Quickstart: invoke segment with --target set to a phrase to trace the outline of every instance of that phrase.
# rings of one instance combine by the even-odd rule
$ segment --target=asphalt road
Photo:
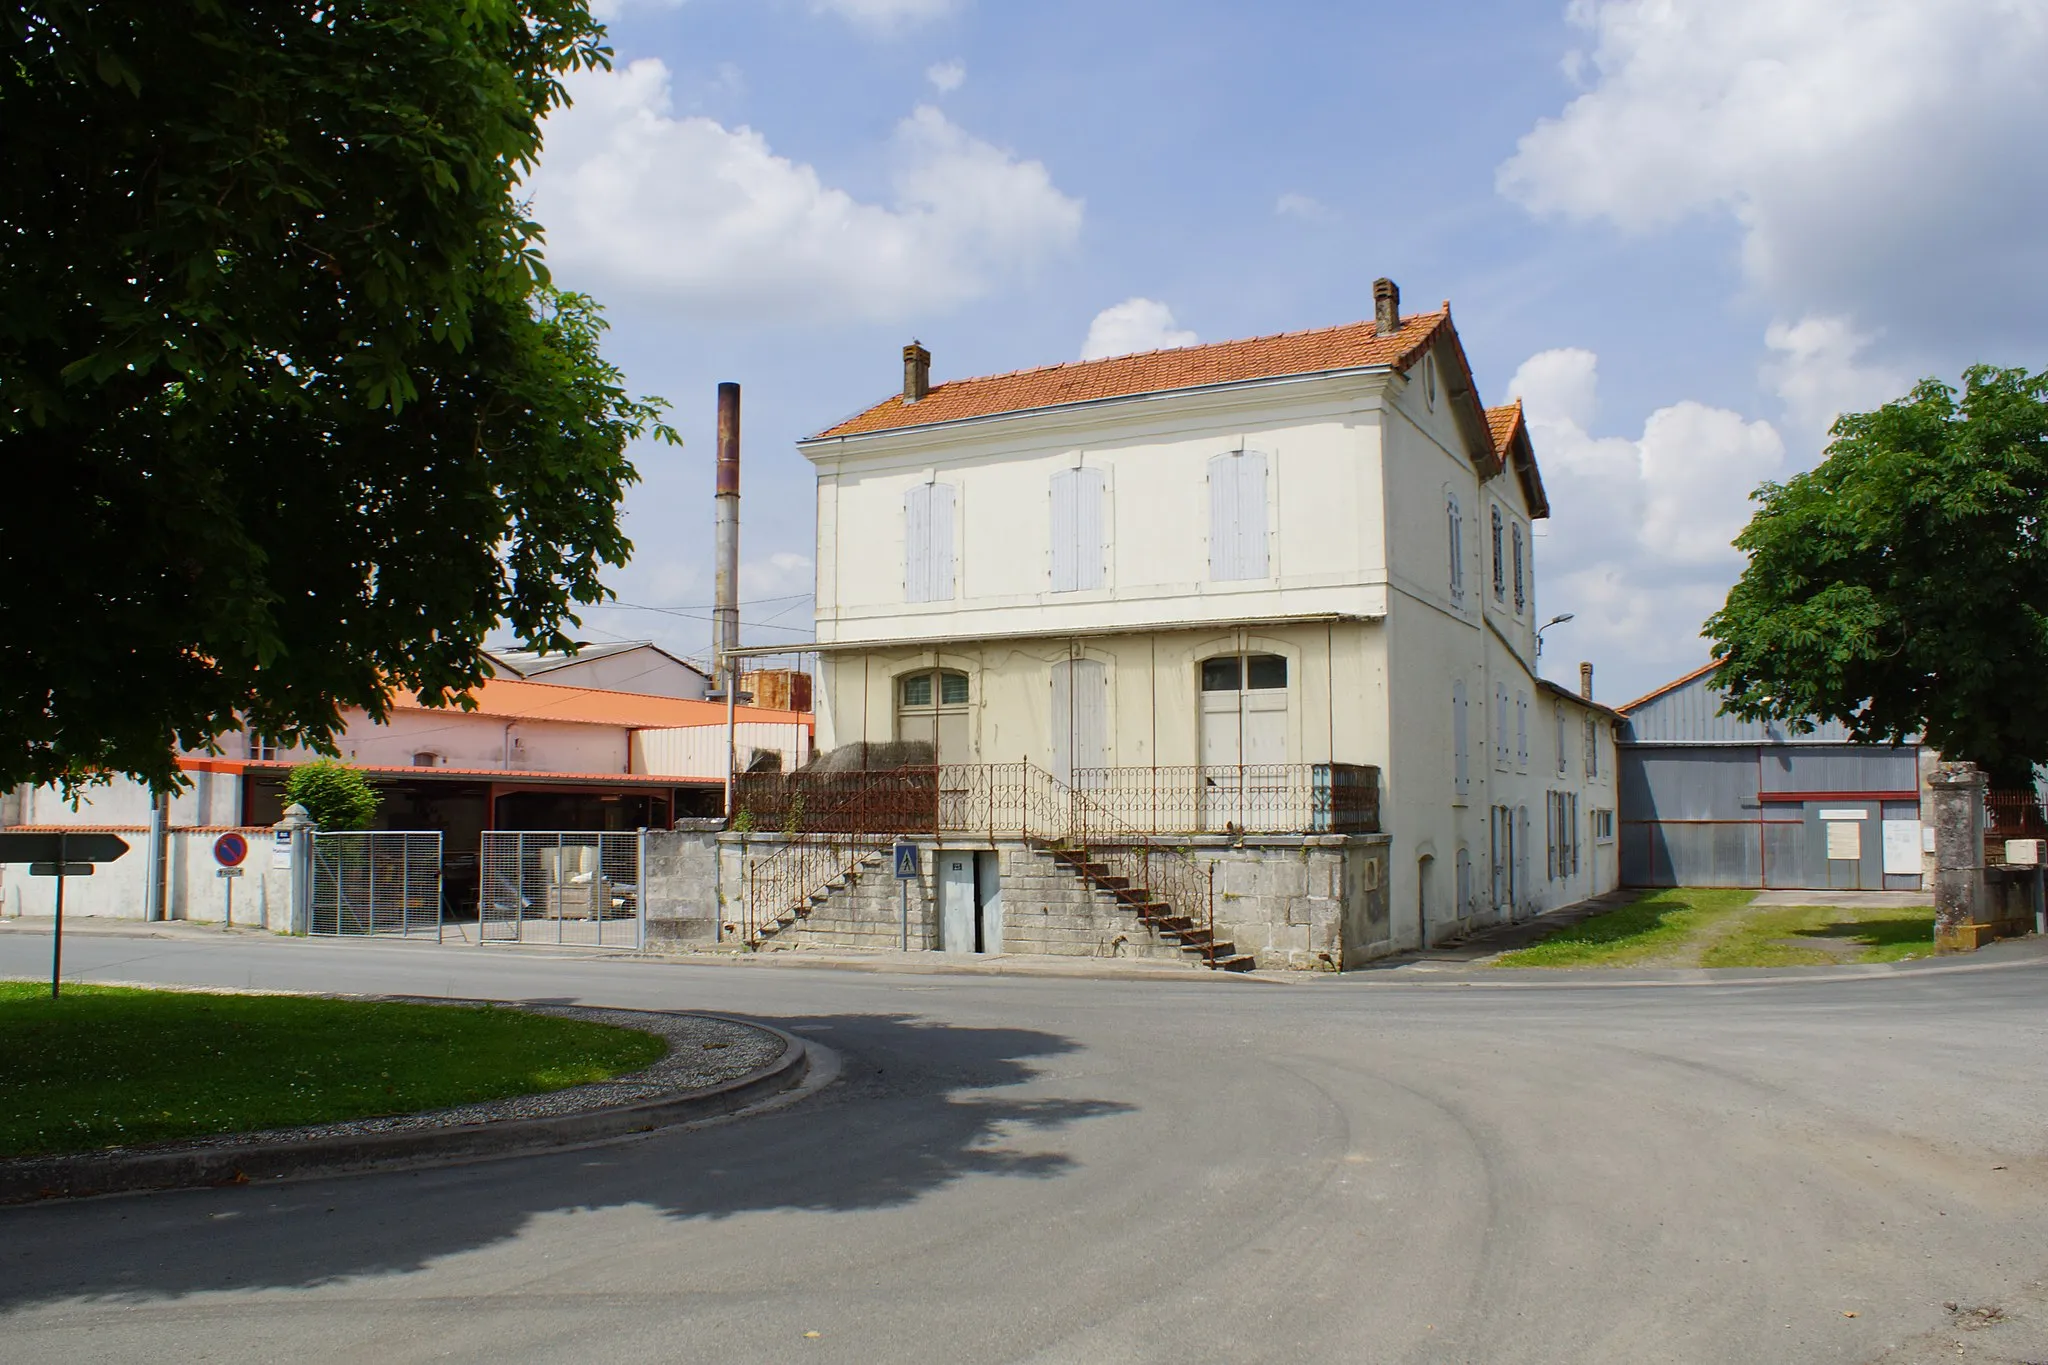
[[[246,940],[216,943],[74,936],[66,963],[80,978],[475,996],[714,1011],[771,1021],[839,1051],[845,1075],[814,1099],[774,1114],[600,1149],[433,1171],[0,1210],[0,1360],[1093,1362],[1097,1361],[1792,1362],[2048,1359],[2040,1283],[2048,1270],[2048,972],[2041,968],[1743,986],[1501,988],[1324,978],[1302,986],[1204,978],[1138,981],[922,976],[542,958],[464,948]],[[35,975],[48,940],[0,935],[0,974]]]

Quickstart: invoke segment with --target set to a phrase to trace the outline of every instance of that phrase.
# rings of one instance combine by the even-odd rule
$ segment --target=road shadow
[[[901,1015],[846,1014],[762,1020],[832,1048],[843,1060],[840,1081],[813,1097],[762,1117],[589,1149],[433,1170],[50,1204],[0,1211],[0,1311],[72,1299],[142,1300],[229,1289],[309,1287],[348,1277],[417,1271],[435,1260],[511,1239],[538,1215],[638,1205],[677,1220],[720,1219],[753,1212],[788,1210],[825,1215],[902,1206],[972,1176],[1053,1180],[1073,1167],[1071,1156],[1045,1148],[1042,1138],[1079,1121],[1131,1112],[1132,1106],[1110,1100],[1001,1094],[1036,1078],[1035,1061],[1076,1051],[1079,1045],[1058,1034],[1019,1028],[967,1028]]]

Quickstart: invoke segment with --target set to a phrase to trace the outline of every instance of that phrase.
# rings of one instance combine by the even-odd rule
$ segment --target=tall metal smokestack
[[[739,593],[740,385],[727,381],[718,385],[714,624],[714,672],[729,695],[736,689],[738,669],[730,653],[739,647]]]

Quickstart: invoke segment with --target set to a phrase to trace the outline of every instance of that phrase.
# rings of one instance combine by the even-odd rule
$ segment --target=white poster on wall
[[[1920,822],[1915,819],[1888,819],[1883,821],[1883,872],[1887,875],[1919,875],[1922,870],[1922,839]]]
[[[1860,838],[1861,824],[1856,821],[1826,821],[1827,839],[1827,856],[1830,861],[1838,860],[1855,861],[1861,858]]]

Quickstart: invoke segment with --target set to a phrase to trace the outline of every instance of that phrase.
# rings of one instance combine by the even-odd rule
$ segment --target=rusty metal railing
[[[1274,764],[1260,765],[1085,768],[1075,771],[1070,788],[1129,834],[1167,837],[1201,833],[1293,834],[1378,832],[1379,822],[1378,769],[1364,764]],[[970,833],[997,837],[1024,829],[1034,815],[1027,763],[922,766],[862,771],[740,774],[736,779],[735,804],[741,828],[762,832],[855,834]]]

